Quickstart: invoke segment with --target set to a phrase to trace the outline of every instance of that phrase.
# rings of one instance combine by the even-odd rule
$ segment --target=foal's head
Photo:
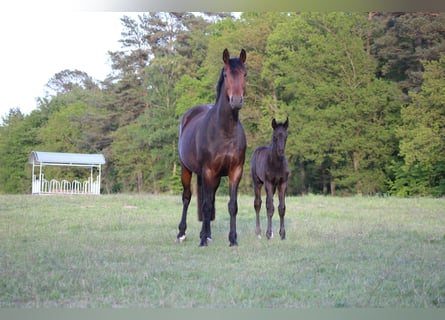
[[[222,93],[220,91],[223,81],[225,85],[225,92],[223,93],[228,99],[230,106],[234,109],[240,109],[243,104],[243,98],[245,91],[246,81],[246,77],[247,73],[244,64],[246,60],[246,51],[243,49],[241,50],[239,58],[230,58],[229,52],[226,48],[223,52],[224,67],[222,68],[220,80],[218,84],[218,95]]]
[[[285,148],[288,135],[287,131],[289,122],[287,117],[285,123],[277,123],[275,119],[272,120],[273,135],[272,144],[272,148],[279,158],[284,158],[285,156]]]

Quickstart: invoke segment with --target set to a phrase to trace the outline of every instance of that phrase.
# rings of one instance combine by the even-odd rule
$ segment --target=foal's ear
[[[284,124],[284,128],[287,130],[288,129],[289,121],[287,116],[285,123]]]
[[[245,49],[242,49],[240,53],[240,55],[239,60],[244,64],[246,60],[246,53]]]
[[[275,119],[276,118],[273,118],[272,123],[272,128],[275,129],[277,128],[277,123]]]
[[[223,52],[223,62],[226,64],[228,64],[230,59],[230,55],[228,50],[226,47]]]

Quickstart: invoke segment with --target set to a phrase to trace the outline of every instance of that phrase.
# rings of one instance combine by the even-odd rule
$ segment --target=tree
[[[371,50],[378,60],[379,64],[377,68],[377,76],[397,82],[405,95],[410,91],[418,91],[422,84],[422,60],[430,61],[439,59],[441,55],[445,53],[445,16],[441,13],[375,13],[372,19],[377,22],[380,27],[375,28],[373,31]]]
[[[420,92],[410,91],[411,103],[403,108],[401,114],[402,124],[398,127],[397,134],[400,139],[400,154],[403,158],[404,165],[398,167],[398,177],[393,188],[396,194],[409,195],[413,194],[443,196],[445,192],[445,98],[445,55],[442,55],[439,61],[423,61],[423,66],[426,70],[423,74],[423,83]]]
[[[132,122],[144,111],[147,106],[147,93],[144,87],[145,82],[145,67],[151,55],[151,47],[147,40],[145,30],[147,23],[147,15],[138,16],[138,21],[128,16],[124,16],[121,20],[123,27],[121,42],[124,50],[113,52],[109,52],[111,62],[112,72],[103,82],[104,90],[104,107],[107,111],[107,122],[109,122],[111,131],[117,130],[120,126],[124,126]]]
[[[0,172],[0,193],[22,193],[29,192],[31,185],[31,180],[30,167],[28,163],[28,158],[35,145],[39,142],[36,133],[36,129],[34,126],[34,118],[29,116],[27,117],[18,109],[10,109],[8,115],[3,118],[3,125],[0,126],[0,157],[1,161]]]
[[[46,86],[49,89],[55,94],[60,93],[64,94],[72,91],[77,88],[77,89],[90,90],[97,89],[98,85],[87,73],[79,70],[70,70],[66,69],[62,71],[55,74],[48,82]]]
[[[88,122],[82,120],[85,115],[92,112],[87,104],[77,101],[52,114],[49,118],[47,124],[39,131],[39,138],[42,143],[40,146],[44,151],[61,152],[83,152],[90,151],[84,149],[85,143],[83,142],[84,138],[83,134],[89,131]]]
[[[127,126],[122,127],[113,134],[113,138],[112,159],[115,170],[118,183],[121,187],[121,191],[156,192],[162,192],[176,190],[180,183],[179,176],[176,172],[177,129],[176,125],[172,126],[171,118],[174,116],[172,109],[164,108],[160,108],[153,112],[149,112],[154,109],[148,110],[133,123]],[[167,123],[165,119],[170,119]]]

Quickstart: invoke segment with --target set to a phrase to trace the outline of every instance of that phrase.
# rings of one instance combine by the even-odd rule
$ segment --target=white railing
[[[32,193],[35,194],[100,194],[100,176],[97,176],[95,180],[89,179],[83,182],[83,183],[77,180],[70,181],[66,180],[59,181],[55,179],[48,181],[42,174],[39,180],[36,175],[33,175],[32,188]]]

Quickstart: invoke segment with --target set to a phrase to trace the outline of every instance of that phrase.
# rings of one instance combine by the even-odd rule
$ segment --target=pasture
[[[0,195],[0,307],[236,307],[445,307],[445,199],[410,199],[363,197],[339,198],[316,196],[288,197],[285,217],[286,239],[282,241],[278,235],[279,219],[277,209],[273,218],[274,238],[268,241],[264,235],[266,223],[265,208],[261,210],[262,240],[255,236],[255,215],[252,196],[239,195],[239,210],[237,218],[238,246],[229,248],[228,236],[229,228],[228,197],[216,196],[216,219],[212,224],[212,240],[207,247],[199,248],[201,225],[196,218],[196,197],[192,198],[188,216],[187,241],[175,243],[182,208],[181,195],[125,195],[63,196]]]

